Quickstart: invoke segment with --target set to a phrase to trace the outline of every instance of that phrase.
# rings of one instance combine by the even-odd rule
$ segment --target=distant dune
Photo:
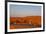
[[[32,28],[41,27],[41,16],[27,16],[25,17],[10,17],[10,22],[11,26],[10,24],[10,29],[16,29],[21,28],[19,29],[24,28]],[[14,23],[17,24],[19,25],[13,25]],[[23,24],[28,24],[26,25],[21,25]]]

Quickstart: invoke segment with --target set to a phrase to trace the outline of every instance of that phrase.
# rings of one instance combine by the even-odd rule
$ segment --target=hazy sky
[[[41,14],[41,6],[37,6],[29,5],[12,5],[11,3],[10,8],[10,16],[15,17],[19,17],[30,16],[40,16]]]

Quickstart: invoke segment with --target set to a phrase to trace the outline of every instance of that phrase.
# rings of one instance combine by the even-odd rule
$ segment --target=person
[[[29,24],[33,23],[31,22],[33,21],[29,20]]]

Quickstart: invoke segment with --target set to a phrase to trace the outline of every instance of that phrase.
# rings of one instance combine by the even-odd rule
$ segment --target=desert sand
[[[41,16],[28,16],[24,17],[10,17],[10,29],[16,29],[27,28],[37,28],[41,27]]]

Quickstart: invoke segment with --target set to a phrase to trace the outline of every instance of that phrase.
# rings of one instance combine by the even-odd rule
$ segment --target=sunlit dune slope
[[[10,25],[10,29],[14,29],[23,28],[32,28],[41,27],[41,16],[28,16],[24,17],[10,17],[10,23],[12,23],[12,25]],[[13,23],[20,24],[31,24],[31,26],[27,26],[29,25],[26,26],[24,26],[18,25],[20,26],[16,25],[13,25]]]

